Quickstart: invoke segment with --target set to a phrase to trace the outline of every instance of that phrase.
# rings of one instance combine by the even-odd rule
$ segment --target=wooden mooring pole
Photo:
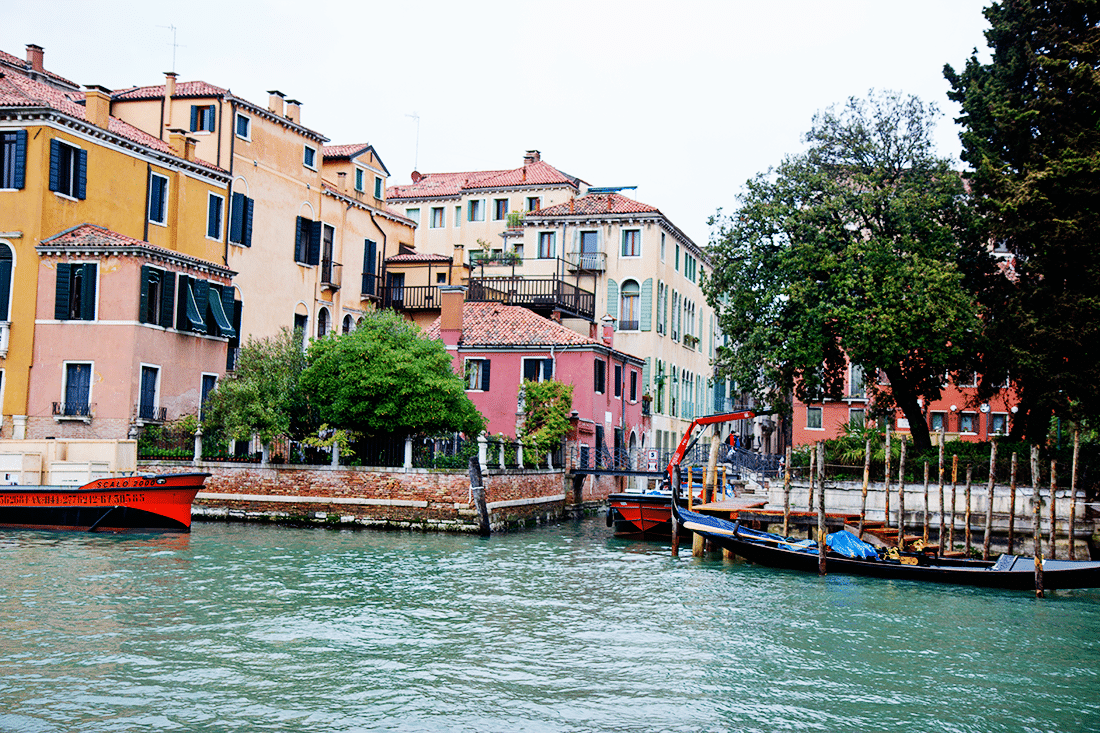
[[[945,435],[942,423],[939,436],[938,459],[939,512],[938,547],[940,553],[943,554],[945,543],[945,503],[944,480],[944,439]]]
[[[471,490],[472,498],[478,514],[478,534],[484,538],[490,535],[490,522],[484,486],[482,480],[480,460],[478,456],[470,456],[468,472],[471,483]]]
[[[869,485],[871,458],[871,441],[869,437],[865,443],[865,456],[862,487],[861,505],[858,532],[859,539],[862,539],[866,517],[866,509]]]
[[[1067,533],[1069,546],[1068,551],[1068,559],[1072,561],[1076,559],[1075,552],[1075,524],[1078,464],[1079,452],[1079,429],[1074,429],[1074,442],[1071,473],[1070,492],[1070,504]]]
[[[899,550],[903,551],[904,549],[905,487],[906,450],[907,442],[902,437],[900,449],[898,476],[898,545]]]
[[[1037,597],[1043,597],[1044,593],[1043,586],[1043,578],[1041,532],[1041,499],[1039,493],[1040,482],[1039,469],[1039,449],[1038,445],[1031,445],[1032,494],[1033,500],[1033,550],[1035,566],[1035,587]]]
[[[890,524],[891,475],[891,460],[892,456],[891,439],[891,432],[889,423],[887,423],[885,433],[885,445],[884,468],[885,485],[884,498],[885,503],[884,508],[884,527],[889,528]]]
[[[785,450],[784,479],[784,507],[783,536],[788,538],[790,529],[790,503],[791,481],[791,468],[792,448],[788,445]]]
[[[995,481],[997,450],[997,443],[991,440],[991,446],[987,495],[986,515],[983,542],[983,560],[990,560],[990,553],[992,530]]]
[[[921,539],[926,546],[929,540],[929,483],[930,468],[927,459],[924,463],[924,480],[923,484],[924,490],[923,534]]]
[[[826,572],[826,543],[825,516],[825,443],[822,441],[818,443],[820,484],[818,496],[818,528],[819,574],[823,576]]]
[[[965,526],[965,554],[969,560],[972,544],[971,521],[971,496],[973,467],[971,462],[968,461],[966,469],[966,475],[965,496],[966,506],[964,514]]]
[[[671,525],[671,551],[672,557],[678,557],[679,553],[680,535],[680,531],[679,523],[670,503]],[[676,502],[676,496],[679,492],[680,484],[680,467],[677,465],[673,467],[671,478],[672,501]]]
[[[1009,511],[1008,529],[1007,546],[1007,554],[1012,555],[1014,547],[1014,533],[1016,502],[1017,486],[1018,455],[1015,451],[1011,454],[1010,473],[1010,488]]]
[[[948,547],[949,551],[954,551],[954,533],[956,521],[956,506],[957,490],[958,468],[958,456],[957,454],[952,457],[952,475],[951,498],[950,521],[948,531]]]
[[[1050,488],[1049,511],[1049,532],[1048,555],[1050,559],[1056,559],[1056,492],[1057,488],[1056,477],[1056,461],[1051,458],[1050,467]]]
[[[816,479],[816,473],[817,451],[815,445],[809,452],[809,483],[808,512],[814,512],[814,498]]]

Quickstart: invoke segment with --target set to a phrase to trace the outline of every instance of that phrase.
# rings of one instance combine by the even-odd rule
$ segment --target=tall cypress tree
[[[1074,419],[1100,412],[1100,72],[1100,3],[1095,0],[1003,0],[984,10],[991,27],[985,34],[992,53],[991,63],[981,64],[975,52],[959,74],[948,64],[943,71],[952,87],[949,97],[961,105],[963,159],[974,169],[968,175],[982,212],[988,240],[1006,251],[1007,290],[994,294],[988,333],[996,346],[989,351],[988,374],[1008,373],[1019,393],[1026,418],[1014,421],[1013,434],[1040,441],[1046,434],[1051,414]]]

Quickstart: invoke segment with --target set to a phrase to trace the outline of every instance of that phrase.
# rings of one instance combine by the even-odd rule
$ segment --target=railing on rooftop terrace
[[[472,302],[498,302],[510,305],[517,305],[537,310],[552,311],[556,309],[581,318],[593,319],[595,311],[595,294],[557,277],[527,277],[518,276],[495,278],[471,278],[465,300]]]

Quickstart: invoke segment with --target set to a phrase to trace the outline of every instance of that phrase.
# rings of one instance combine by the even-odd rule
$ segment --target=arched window
[[[350,314],[344,315],[342,326],[342,334],[348,334],[353,328],[353,320]]]
[[[620,289],[620,295],[621,305],[619,313],[619,330],[639,330],[639,306],[640,286],[635,280],[625,280]]]
[[[13,253],[9,246],[5,244],[0,244],[0,321],[9,321],[10,317],[10,308],[11,286],[13,266]]]
[[[318,311],[317,322],[317,338],[319,339],[324,337],[329,332],[330,326],[330,319],[328,310],[326,308],[322,308]]]

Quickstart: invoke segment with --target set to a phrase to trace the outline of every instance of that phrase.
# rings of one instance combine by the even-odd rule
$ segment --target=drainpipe
[[[234,166],[236,129],[235,124],[236,111],[237,107],[236,102],[230,102],[231,113],[231,117],[234,121],[234,127],[231,133],[230,139],[229,160],[229,175],[230,179],[227,188],[226,215],[223,230],[223,262],[228,268],[228,256],[229,248],[228,233],[230,225],[232,213],[233,189],[233,176]]]
[[[150,192],[151,172],[151,164],[147,163],[146,187],[145,206],[143,214],[143,240],[148,243],[149,227],[148,216],[151,191]]]
[[[368,208],[368,213],[376,229],[381,233],[383,242],[380,273],[379,276],[382,282],[382,287],[385,287],[385,280],[386,268],[385,263],[386,259],[387,239],[385,231],[378,225],[375,219],[373,211]]]

